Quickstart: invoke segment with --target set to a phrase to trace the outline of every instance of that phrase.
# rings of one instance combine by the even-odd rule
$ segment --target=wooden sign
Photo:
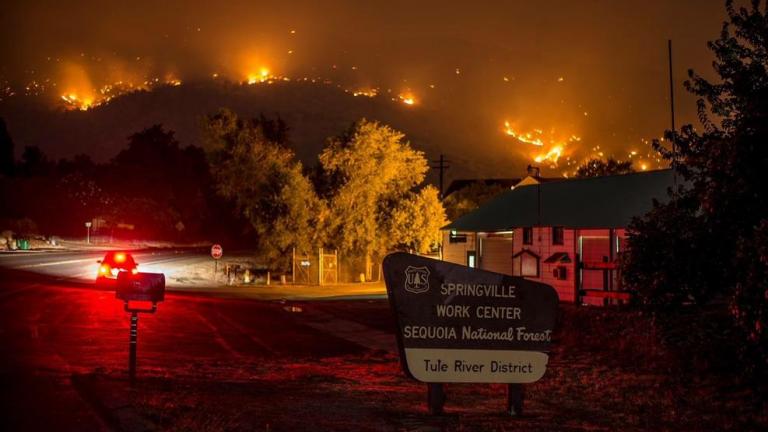
[[[395,253],[386,257],[383,266],[389,299],[397,319],[398,329],[398,341],[402,363],[406,374],[420,381],[430,383],[459,382],[470,383],[529,383],[537,381],[544,375],[557,314],[558,298],[556,291],[549,285],[511,276],[485,271],[405,253]]]

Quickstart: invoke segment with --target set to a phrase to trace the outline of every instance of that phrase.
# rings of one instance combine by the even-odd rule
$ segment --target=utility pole
[[[676,182],[676,163],[677,159],[676,150],[676,134],[675,115],[674,92],[673,66],[672,59],[672,40],[668,39],[668,53],[669,75],[670,108],[672,133],[672,152],[673,186],[676,190],[677,185]]]
[[[451,167],[447,163],[451,162],[446,159],[443,154],[440,154],[439,160],[433,160],[432,162],[431,169],[439,169],[439,198],[441,199],[443,198],[444,184],[444,176],[445,170]]]
[[[671,38],[668,42],[668,52],[669,74],[669,80],[670,102],[671,122],[671,126],[673,134],[672,147],[673,145],[673,153],[675,149],[676,140],[674,134],[676,133],[675,114],[674,86],[673,72],[672,55],[672,42]]]

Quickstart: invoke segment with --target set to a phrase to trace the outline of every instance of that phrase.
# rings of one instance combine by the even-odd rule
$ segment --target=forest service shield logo
[[[423,293],[429,290],[429,286],[428,278],[430,273],[426,266],[418,267],[408,266],[405,271],[405,290],[412,293]]]

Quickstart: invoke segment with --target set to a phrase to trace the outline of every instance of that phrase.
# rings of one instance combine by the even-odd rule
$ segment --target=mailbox
[[[139,273],[133,274],[130,272],[120,272],[117,277],[116,292],[116,298],[125,301],[149,301],[155,303],[163,301],[165,292],[165,276],[161,273]]]

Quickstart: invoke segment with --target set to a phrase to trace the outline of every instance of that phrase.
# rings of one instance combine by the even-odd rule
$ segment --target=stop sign
[[[223,250],[222,246],[218,244],[214,244],[211,248],[211,256],[215,259],[219,259],[221,258],[223,254]]]

